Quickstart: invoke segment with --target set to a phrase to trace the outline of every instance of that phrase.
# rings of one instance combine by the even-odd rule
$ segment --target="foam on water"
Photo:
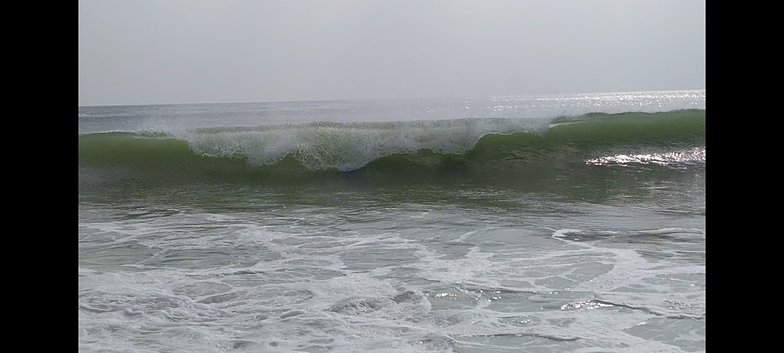
[[[633,248],[612,246],[572,237],[585,231],[566,229],[551,231],[513,227],[484,226],[471,230],[445,229],[427,218],[444,216],[438,211],[389,210],[415,220],[407,230],[383,231],[386,219],[368,218],[376,232],[330,226],[328,220],[288,214],[289,221],[270,227],[255,216],[176,213],[150,223],[134,220],[82,224],[81,228],[97,230],[82,241],[84,252],[93,247],[115,251],[131,242],[146,250],[117,272],[94,263],[92,256],[83,256],[80,271],[80,346],[87,351],[99,344],[175,351],[184,347],[194,351],[223,350],[308,351],[444,351],[470,349],[513,351],[525,346],[589,352],[598,347],[613,351],[670,351],[699,349],[704,343],[704,327],[698,324],[676,342],[657,343],[663,333],[684,320],[704,321],[704,266],[685,266],[665,261],[651,262]],[[633,234],[652,236],[678,234],[693,235],[696,229],[667,228],[637,231]],[[253,261],[245,261],[244,251],[221,252],[225,248],[252,248]],[[473,224],[490,222],[493,217],[485,215],[473,220]],[[215,265],[206,267],[191,262],[196,258]],[[363,217],[346,213],[343,217]]]
[[[175,117],[167,127],[185,139],[135,134],[80,135],[80,184],[93,171],[108,181],[92,189],[80,188],[79,222],[79,351],[168,352],[518,352],[689,352],[705,350],[705,214],[704,167],[685,170],[655,169],[659,160],[698,157],[704,166],[704,110],[660,115],[583,116],[550,128],[550,135],[482,134],[488,130],[501,130],[514,114],[520,120],[576,111],[578,116],[592,111],[627,112],[631,103],[646,101],[640,110],[705,109],[703,94],[641,94],[574,97],[480,100],[455,111],[425,104],[435,115],[387,119],[362,119],[362,104],[285,104],[232,106],[223,124],[209,117],[216,107],[150,107],[151,121]],[[361,173],[310,174],[320,182],[299,182],[286,173],[275,186],[264,175],[235,182],[248,169],[243,160],[205,157],[193,151],[219,155],[245,154],[254,164],[281,157],[287,151],[306,151],[304,161],[352,168],[376,157]],[[445,156],[424,153],[376,158],[387,151],[431,148],[458,149],[471,148],[461,156],[470,173]],[[149,178],[135,184],[117,177],[128,168],[149,174]],[[426,168],[429,158],[445,162],[432,170],[433,178],[406,178]],[[141,108],[130,108],[115,112],[125,125],[141,124],[132,118]],[[313,123],[316,116],[333,109],[353,116],[326,115],[330,123]],[[298,125],[279,124],[293,112],[305,114]],[[578,169],[563,169],[564,155],[573,156]],[[273,114],[286,113],[261,123],[251,114]],[[470,116],[456,116],[455,112],[479,112],[486,121]],[[176,172],[193,178],[163,180]],[[615,165],[585,165],[597,158]],[[287,168],[283,161],[268,170]],[[447,122],[434,118],[443,112]],[[374,179],[375,172],[390,177]]]

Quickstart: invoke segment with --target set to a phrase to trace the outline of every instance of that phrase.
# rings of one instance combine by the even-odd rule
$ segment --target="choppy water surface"
[[[309,168],[302,158],[306,139],[286,146],[299,153],[270,164],[252,162],[252,132],[280,129],[280,124],[234,124],[249,117],[247,105],[222,107],[231,124],[221,127],[218,118],[195,114],[200,127],[155,135],[132,127],[141,120],[182,122],[190,108],[168,107],[168,118],[153,107],[101,107],[80,111],[80,125],[101,131],[80,132],[79,225],[79,350],[87,352],[575,352],[692,352],[705,350],[705,182],[704,96],[700,107],[679,115],[599,115],[557,120],[562,110],[578,109],[589,98],[550,97],[551,110],[524,110],[545,122],[544,132],[518,122],[482,126],[512,128],[497,135],[487,131],[460,153],[408,150],[379,157],[351,170]],[[193,136],[222,132],[223,142],[244,140],[245,155],[203,156],[199,150],[206,142]],[[311,112],[310,121],[342,121],[331,104],[304,103],[296,109]],[[333,155],[343,143],[322,143],[321,156]],[[397,110],[386,107],[371,106],[363,110],[386,116]],[[634,111],[618,96],[620,106],[604,113]],[[437,130],[449,136],[470,136],[452,129]],[[694,109],[685,97],[677,109]],[[419,143],[449,143],[449,138]],[[657,98],[666,103],[676,93]],[[554,126],[585,126],[581,130]]]

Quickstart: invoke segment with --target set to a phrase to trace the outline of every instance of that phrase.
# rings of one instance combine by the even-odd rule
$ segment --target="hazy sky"
[[[467,98],[506,95],[693,89],[705,89],[705,0],[511,0],[507,1],[365,0],[162,0],[79,0],[79,105],[139,104],[432,97]]]

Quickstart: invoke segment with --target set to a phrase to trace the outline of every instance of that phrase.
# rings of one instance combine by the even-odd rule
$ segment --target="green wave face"
[[[215,128],[190,131],[181,135],[122,133],[83,134],[79,136],[80,187],[87,188],[98,185],[109,187],[116,183],[152,186],[164,183],[184,184],[200,182],[293,187],[336,182],[342,185],[347,181],[376,188],[411,185],[475,185],[500,186],[528,190],[554,190],[568,184],[580,185],[595,179],[622,184],[625,177],[658,179],[691,173],[702,173],[705,165],[705,110],[683,110],[663,113],[592,114],[576,117],[566,117],[548,121],[528,119],[477,119],[384,123],[318,123],[247,128]]]

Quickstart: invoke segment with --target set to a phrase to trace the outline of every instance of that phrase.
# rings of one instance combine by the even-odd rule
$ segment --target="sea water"
[[[690,352],[705,351],[705,91],[666,91],[461,99],[295,102],[79,107],[79,351],[92,352]]]

